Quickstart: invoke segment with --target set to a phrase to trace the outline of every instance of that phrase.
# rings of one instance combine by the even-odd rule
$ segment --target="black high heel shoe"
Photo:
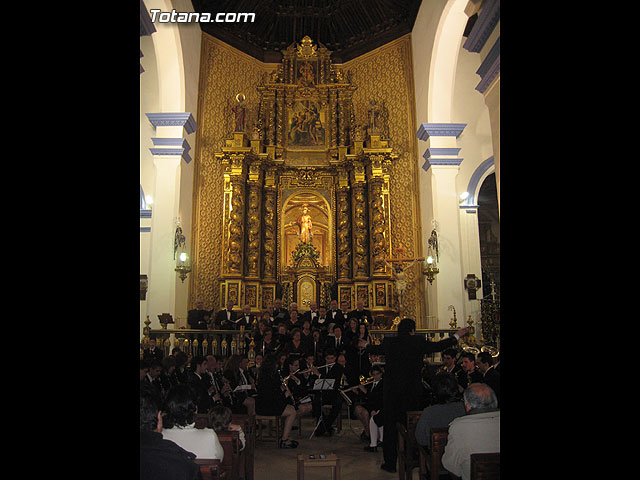
[[[290,440],[282,440],[279,447],[282,448],[297,448],[298,444],[298,442],[294,440],[288,439]]]
[[[376,446],[370,447],[372,446],[366,446],[365,448],[364,446],[364,451],[371,452],[376,452],[378,451],[378,447]]]

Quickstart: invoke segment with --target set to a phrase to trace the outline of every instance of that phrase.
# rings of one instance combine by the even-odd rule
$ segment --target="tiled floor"
[[[291,437],[300,443],[296,449],[279,449],[273,441],[257,441],[254,460],[255,480],[285,480],[297,478],[297,455],[324,454],[335,453],[341,461],[341,480],[355,479],[360,480],[394,480],[398,478],[398,473],[390,473],[380,469],[383,457],[381,446],[376,453],[365,452],[363,448],[368,444],[360,440],[360,435],[363,430],[362,424],[357,420],[350,420],[343,417],[343,427],[341,433],[334,433],[332,437],[317,437],[309,438],[314,428],[315,424],[311,418],[303,418],[302,425],[302,438],[297,431],[293,431]],[[331,469],[328,467],[305,469],[305,480],[331,479]],[[413,480],[418,479],[418,472],[416,468],[413,472]]]

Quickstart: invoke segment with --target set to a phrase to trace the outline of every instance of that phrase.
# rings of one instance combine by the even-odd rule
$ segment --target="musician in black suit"
[[[237,312],[233,311],[233,301],[228,301],[225,309],[218,311],[215,316],[214,321],[215,329],[229,330],[233,329],[238,319],[238,315]]]
[[[164,393],[160,376],[162,372],[162,363],[157,360],[151,360],[149,364],[148,372],[144,378],[143,383],[147,384],[153,387],[156,393],[160,399],[164,399]]]
[[[397,452],[397,433],[396,422],[406,423],[406,412],[414,410],[422,410],[421,400],[423,387],[421,377],[424,355],[442,351],[457,344],[458,339],[468,334],[468,328],[460,329],[450,338],[436,342],[430,342],[423,336],[415,336],[415,321],[408,318],[403,318],[398,325],[398,335],[391,337],[385,337],[381,345],[373,345],[361,340],[360,346],[366,349],[367,353],[379,355],[385,355],[385,376],[383,402],[384,422],[385,429],[383,450],[384,456],[384,463],[380,466],[385,471],[396,472]]]
[[[349,346],[349,341],[342,333],[342,327],[335,325],[333,331],[333,336],[329,335],[325,338],[324,347],[327,348],[333,348],[337,354],[345,353]]]
[[[477,356],[476,364],[478,369],[483,375],[482,383],[485,383],[491,387],[496,395],[498,402],[498,408],[500,408],[500,373],[493,367],[493,356],[488,352],[480,352]]]
[[[366,319],[369,325],[373,325],[373,318],[370,310],[364,308],[364,304],[362,300],[357,301],[356,309],[348,313],[347,319],[354,318],[358,319],[359,323],[364,323],[365,319]]]
[[[338,303],[336,299],[331,300],[329,309],[327,312],[327,317],[330,323],[338,324],[344,326],[346,318],[342,310],[338,308]]]
[[[310,310],[306,311],[299,317],[301,324],[306,320],[308,320],[312,326],[314,322],[319,316],[319,311],[318,307],[317,302],[312,301],[310,304]]]
[[[273,303],[273,318],[274,318],[273,322],[274,326],[283,321],[288,322],[290,317],[288,310],[282,307],[282,301],[280,298],[276,298]]]
[[[383,407],[383,374],[381,366],[377,365],[371,367],[370,372],[373,382],[365,386],[360,386],[361,391],[365,393],[364,401],[360,404],[355,406],[355,415],[363,424],[364,430],[361,436],[362,440],[370,440],[370,447],[365,447],[365,451],[377,452],[378,443],[382,441],[382,428],[384,424]]]
[[[234,328],[239,330],[241,326],[244,326],[245,330],[248,331],[253,327],[253,323],[256,319],[256,315],[251,313],[251,309],[250,305],[244,305],[242,315],[238,318]]]
[[[341,412],[342,404],[342,398],[338,392],[340,381],[344,372],[343,367],[336,362],[337,355],[335,349],[329,347],[325,351],[325,365],[331,365],[312,370],[319,378],[328,379],[334,379],[334,384],[333,389],[329,390],[315,392],[312,404],[312,411],[314,419],[318,421],[322,413],[321,405],[331,405],[331,412],[326,416],[322,416],[322,421],[318,426],[314,435],[321,436],[325,435],[330,436],[334,433],[332,427],[333,422]]]
[[[208,328],[208,317],[210,317],[211,312],[204,309],[202,300],[196,300],[195,307],[194,309],[188,311],[187,323],[191,329],[195,329],[204,330]]]
[[[143,360],[144,360],[150,363],[155,360],[161,362],[163,358],[163,351],[157,347],[155,338],[149,338],[149,348],[144,349],[143,354]]]
[[[188,384],[190,385],[196,396],[196,401],[198,412],[205,413],[215,404],[214,396],[216,392],[209,379],[205,374],[207,367],[207,361],[204,357],[196,355],[192,358]]]

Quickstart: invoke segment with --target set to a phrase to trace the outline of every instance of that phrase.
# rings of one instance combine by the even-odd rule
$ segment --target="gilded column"
[[[385,256],[387,249],[387,239],[384,237],[387,230],[387,219],[385,213],[383,193],[383,189],[384,179],[380,177],[374,177],[369,182],[370,188],[371,222],[371,262],[373,275],[386,274],[387,269],[386,265]]]
[[[264,199],[264,226],[263,230],[264,234],[263,249],[264,253],[263,258],[263,276],[265,280],[276,280],[276,199],[275,170],[271,169],[265,172]]]
[[[231,194],[229,218],[229,232],[227,254],[227,273],[234,275],[242,275],[244,227],[244,202],[245,186],[244,177],[237,175],[233,175],[230,179]]]
[[[249,166],[248,194],[247,203],[247,252],[246,256],[247,264],[246,275],[251,278],[259,278],[260,274],[261,216],[261,173],[260,164],[256,162]]]
[[[337,118],[336,95],[336,91],[332,89],[329,92],[329,110],[331,113],[330,121],[331,123],[329,131],[330,133],[330,147],[337,147]]]
[[[336,221],[337,243],[337,275],[338,281],[350,279],[352,274],[351,249],[351,219],[349,209],[349,189],[347,172],[343,170],[338,172],[337,205]]]
[[[351,173],[352,175],[352,198],[353,220],[353,259],[354,279],[368,279],[369,275],[369,262],[367,205],[366,192],[367,183],[365,179],[364,168],[361,162],[354,161],[354,168]]]
[[[284,90],[277,90],[276,95],[275,103],[276,113],[276,137],[275,144],[278,146],[283,147],[285,142],[284,141]]]

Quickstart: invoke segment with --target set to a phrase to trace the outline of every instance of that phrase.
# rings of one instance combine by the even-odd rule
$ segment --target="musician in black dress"
[[[256,404],[256,414],[267,416],[282,416],[284,419],[284,426],[282,436],[279,448],[296,448],[298,444],[295,440],[290,439],[291,430],[297,416],[295,408],[291,405],[287,403],[286,398],[291,395],[289,391],[284,391],[283,380],[278,373],[277,368],[277,360],[274,354],[266,354],[263,360],[258,378]]]

